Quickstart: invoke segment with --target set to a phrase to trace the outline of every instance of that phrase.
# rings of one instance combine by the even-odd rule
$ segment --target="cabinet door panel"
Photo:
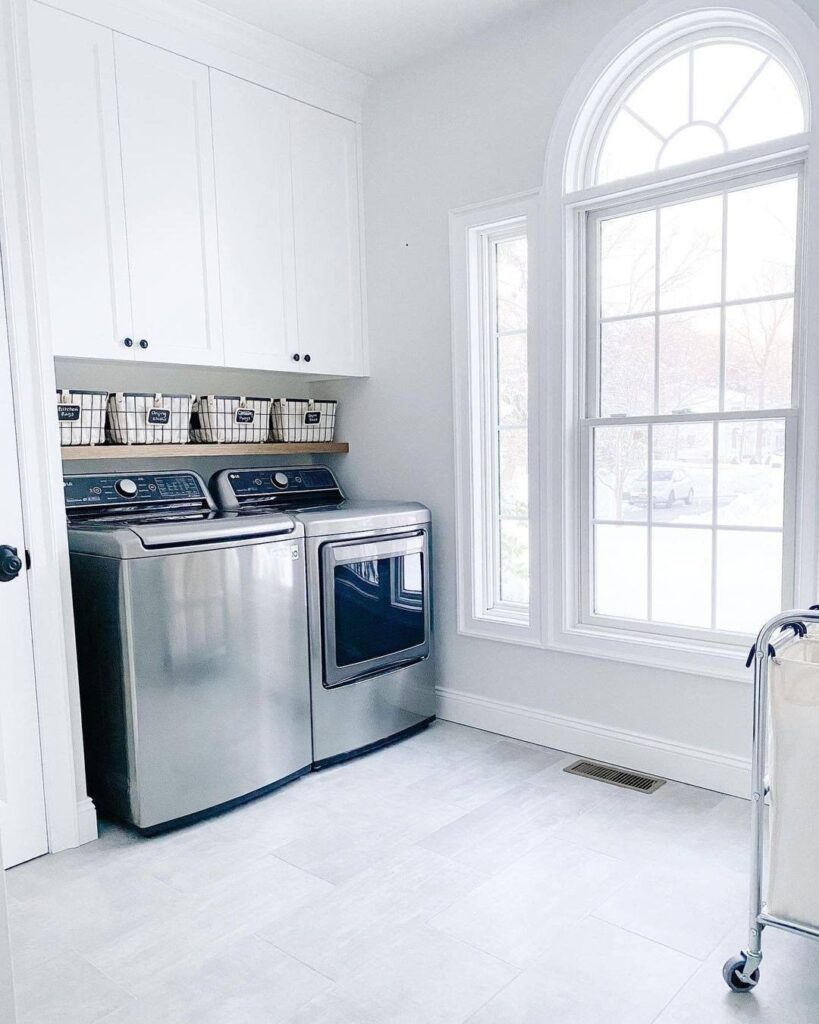
[[[123,339],[132,332],[116,96],[113,32],[81,19],[34,2],[28,9],[33,91],[45,251],[46,283],[54,350],[57,355],[132,359],[134,350],[124,347]]]
[[[273,370],[290,370],[302,367],[291,358],[297,349],[290,155],[289,113],[292,101],[261,87],[211,69],[211,80],[223,334],[226,365]]]
[[[223,365],[219,296],[212,141],[208,68],[161,49],[115,33],[115,45],[129,262],[135,332],[149,343],[149,349],[137,353],[153,361]]]
[[[301,104],[294,104],[291,131],[299,353],[311,355],[311,369],[315,372],[353,374],[362,373],[362,325],[358,182],[356,129],[353,122]]]

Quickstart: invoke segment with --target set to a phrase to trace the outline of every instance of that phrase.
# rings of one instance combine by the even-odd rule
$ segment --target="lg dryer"
[[[218,504],[225,509],[266,511],[282,509],[303,525],[306,540],[314,765],[321,766],[368,750],[427,726],[435,716],[435,678],[432,654],[431,578],[431,512],[417,503],[347,501],[331,470],[321,466],[243,470],[227,470],[217,473],[210,484]]]
[[[156,472],[123,477],[109,474],[65,477],[65,485],[84,734],[89,791],[100,809],[148,831],[236,802],[308,771],[312,762],[303,526],[282,513],[253,516],[216,512],[204,482],[193,472]]]

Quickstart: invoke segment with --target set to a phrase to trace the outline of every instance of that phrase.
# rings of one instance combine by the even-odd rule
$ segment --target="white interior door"
[[[0,675],[0,831],[2,835],[4,863],[6,867],[46,853],[48,848],[28,591],[25,564],[12,579],[14,566],[9,548],[15,548],[24,564],[25,548],[18,461],[4,301],[0,284],[0,478],[4,483],[0,490],[0,579],[0,637],[2,641],[4,665]]]
[[[133,318],[139,357],[152,361],[219,365],[223,362],[218,271],[216,209],[208,68],[165,50],[115,33],[115,54]]]
[[[7,1024],[15,1024],[16,1019],[11,956],[8,927],[5,879],[0,871],[0,1020]],[[2,863],[2,834],[0,834],[0,863]]]

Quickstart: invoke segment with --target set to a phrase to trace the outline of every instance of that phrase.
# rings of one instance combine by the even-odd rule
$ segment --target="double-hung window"
[[[582,105],[568,143],[559,237],[557,216],[546,243],[563,242],[562,321],[551,315],[549,339],[560,353],[560,386],[551,386],[550,430],[561,435],[560,458],[551,461],[550,479],[562,483],[561,507],[550,511],[550,551],[560,580],[550,583],[549,641],[570,650],[711,674],[736,675],[742,669],[738,651],[773,613],[816,597],[816,454],[809,436],[817,424],[817,360],[811,349],[803,281],[811,175],[808,82],[790,46],[768,25],[747,14],[702,10],[657,25],[618,57]],[[558,306],[546,282],[551,310]]]
[[[796,452],[798,417],[794,384],[794,310],[800,170],[780,167],[770,171],[698,184],[679,193],[644,196],[626,208],[602,206],[587,217],[588,307],[583,455],[589,460],[582,506],[588,533],[583,569],[585,614],[589,622],[698,636],[747,635],[791,599],[793,505],[785,506],[786,482]]]
[[[460,473],[458,482],[460,593],[460,625],[465,632],[528,641],[533,627],[530,592],[530,569],[532,562],[530,472],[532,450],[529,424],[530,316],[530,236],[534,213],[534,196],[525,196],[451,214],[457,456]]]

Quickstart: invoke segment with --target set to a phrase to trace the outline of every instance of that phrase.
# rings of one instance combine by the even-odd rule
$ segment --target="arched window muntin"
[[[632,180],[630,176],[601,182],[597,180],[601,151],[613,121],[635,89],[654,72],[688,50],[703,46],[738,43],[756,49],[764,59],[772,59],[781,65],[792,81],[801,102],[803,117],[803,131],[768,139],[747,147],[724,148],[723,153],[692,161],[692,165],[713,163],[730,165],[734,161],[741,162],[746,149],[762,148],[773,151],[787,148],[786,140],[801,138],[810,132],[812,117],[811,93],[802,64],[788,43],[769,25],[757,17],[740,11],[706,11],[680,15],[666,20],[644,33],[615,60],[598,79],[583,104],[567,149],[564,178],[564,197],[588,189],[616,191],[622,183]],[[648,181],[654,176],[664,179],[683,173],[688,164],[680,162],[635,175],[635,180]],[[689,123],[714,127],[713,122],[695,120]]]

